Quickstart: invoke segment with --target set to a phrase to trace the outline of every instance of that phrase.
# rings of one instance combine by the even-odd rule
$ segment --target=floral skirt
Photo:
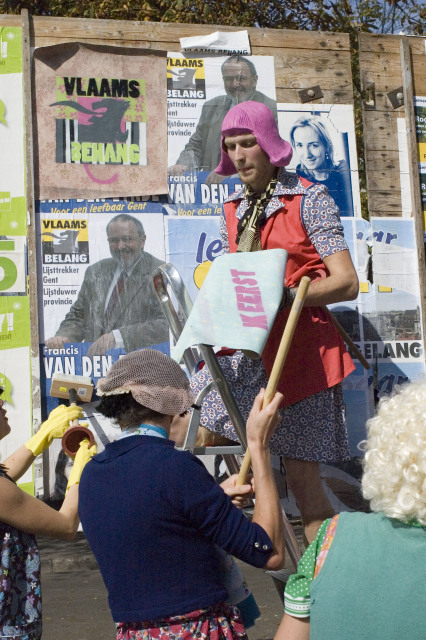
[[[342,388],[339,384],[281,409],[281,420],[270,441],[271,454],[302,460],[329,463],[342,461],[350,459]],[[237,351],[231,356],[222,356],[218,358],[221,369],[244,419],[247,419],[255,398],[260,389],[267,386],[267,375],[261,360],[252,360],[243,355],[241,351]],[[201,411],[200,424],[207,429],[235,441],[238,439],[217,389],[214,388],[204,399]],[[190,378],[191,389],[196,396],[211,380],[211,375],[206,365]]]
[[[194,611],[183,615],[170,617],[163,619],[132,623],[118,623],[116,640],[178,640],[182,639],[189,640],[193,638],[200,640],[248,640],[245,631],[238,608],[221,603],[210,608]]]

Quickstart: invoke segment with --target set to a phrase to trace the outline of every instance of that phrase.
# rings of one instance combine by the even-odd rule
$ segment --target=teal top
[[[301,617],[310,616],[310,640],[402,640],[426,640],[426,617],[424,611],[426,599],[426,532],[423,527],[408,525],[379,513],[341,513],[338,517],[323,524],[315,540],[305,553],[299,565],[297,574],[290,577],[285,594],[285,609],[291,615]]]

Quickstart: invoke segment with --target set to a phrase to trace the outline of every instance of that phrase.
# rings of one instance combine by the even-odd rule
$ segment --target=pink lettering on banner
[[[242,320],[243,326],[253,328],[257,328],[267,330],[268,328],[267,319],[266,315],[254,316],[255,317],[246,316],[240,313],[240,316]]]
[[[239,276],[255,276],[255,272],[247,272],[239,271],[235,269],[230,270],[233,282],[236,284],[252,286],[257,285],[257,280],[252,278],[242,278]]]
[[[268,329],[267,318],[265,314],[260,291],[256,278],[248,276],[255,276],[255,272],[247,272],[239,271],[235,269],[230,269],[232,279],[235,284],[235,288],[237,303],[237,307],[244,327],[259,328],[266,330]],[[245,315],[247,313],[263,314],[261,315],[251,316]]]

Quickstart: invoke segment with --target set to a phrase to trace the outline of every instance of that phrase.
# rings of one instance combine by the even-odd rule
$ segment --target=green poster
[[[29,314],[29,298],[26,296],[0,296],[0,350],[29,346],[31,341]]]
[[[22,73],[22,33],[20,27],[8,27],[0,25],[0,74],[7,73]]]
[[[26,225],[25,169],[24,138],[23,89],[22,84],[22,40],[21,29],[16,27],[6,27],[0,25],[0,231],[0,235],[25,236],[27,232]]]

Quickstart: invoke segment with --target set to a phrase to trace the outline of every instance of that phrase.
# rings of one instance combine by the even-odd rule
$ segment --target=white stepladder
[[[213,381],[200,392],[197,398],[182,449],[190,451],[198,456],[209,455],[222,455],[229,472],[239,474],[239,483],[243,485],[250,466],[250,460],[247,444],[244,420],[232,394],[212,347],[204,343],[186,350],[182,358],[190,375],[195,372],[198,363],[202,358],[209,368]],[[153,286],[169,324],[173,337],[177,341],[190,314],[193,304],[185,286],[176,268],[172,264],[168,263],[159,266],[153,274]],[[240,445],[199,447],[195,446],[200,419],[201,406],[204,398],[215,385],[232,422]],[[309,282],[305,281],[294,301],[265,394],[264,405],[268,404],[275,392],[276,386],[282,370]],[[286,549],[295,570],[302,554],[298,542],[292,527],[283,509],[282,514],[285,532]],[[266,572],[271,575],[281,599],[283,599],[283,582],[286,582],[289,572],[285,570]],[[241,467],[236,457],[245,454]],[[174,296],[177,308],[173,302],[170,293]]]

